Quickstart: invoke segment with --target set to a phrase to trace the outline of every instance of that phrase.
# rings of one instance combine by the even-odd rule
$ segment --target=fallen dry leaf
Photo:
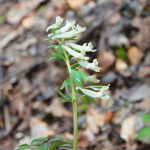
[[[94,108],[90,108],[87,112],[87,117],[86,122],[87,120],[87,125],[91,130],[94,134],[98,134],[100,130],[100,127],[104,126],[105,122],[105,115],[100,113],[101,112],[97,112]]]
[[[97,59],[99,63],[99,67],[103,68],[100,70],[103,72],[104,72],[111,66],[112,66],[115,61],[115,57],[111,52],[103,51],[105,52],[101,52],[98,56]]]
[[[56,117],[61,117],[65,116],[68,117],[72,117],[72,115],[73,115],[71,111],[67,110],[61,102],[60,102],[52,108],[52,115]]]
[[[117,71],[122,71],[128,68],[127,64],[122,60],[118,58],[116,61],[115,67]]]
[[[119,21],[121,17],[120,13],[116,13],[109,21],[110,24],[113,25],[114,25],[119,22]]]
[[[27,15],[28,11],[24,6],[25,5],[19,4],[15,4],[15,6],[14,4],[8,12],[7,15],[7,21],[11,24],[16,25],[20,23],[24,16],[25,17]]]
[[[112,118],[114,114],[114,113],[110,111],[106,113],[105,118],[105,123],[108,124]]]
[[[134,114],[133,116],[131,116],[125,119],[121,124],[121,131],[120,135],[122,139],[123,139],[127,142],[131,142],[131,140],[135,140],[136,136],[136,133],[134,128],[136,120],[135,121],[136,117]]]
[[[55,134],[55,132],[49,129],[47,123],[38,119],[34,117],[32,117],[31,119],[30,117],[30,122],[31,136],[31,140],[38,138],[52,136],[56,135]]]
[[[127,53],[127,56],[131,65],[137,65],[140,61],[143,56],[143,52],[142,52],[137,48],[139,47],[133,46],[131,47],[130,47]]]
[[[81,148],[87,148],[89,144],[89,142],[87,138],[88,137],[82,137],[84,138],[80,138],[78,141],[77,146]]]
[[[144,50],[143,51],[147,49],[148,47],[149,49],[150,43],[149,45],[150,41],[150,17],[144,19],[144,23],[141,25],[140,30],[137,35],[134,36],[131,40],[131,42],[136,43],[140,49],[140,50]]]
[[[70,7],[76,10],[81,9],[87,1],[88,0],[67,0],[67,1],[69,5],[70,6],[72,6]]]
[[[139,77],[144,78],[150,75],[150,66],[141,66],[138,71],[138,75]]]
[[[28,17],[24,19],[23,19],[22,23],[21,23],[23,27],[27,29],[31,29],[35,24],[36,20],[34,13],[33,15],[31,15]]]

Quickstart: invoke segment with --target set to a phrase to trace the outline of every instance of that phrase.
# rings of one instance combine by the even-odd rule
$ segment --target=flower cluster
[[[92,63],[89,63],[87,60],[90,58],[85,56],[86,52],[95,52],[96,50],[95,48],[94,50],[91,42],[87,44],[87,43],[80,45],[72,43],[69,42],[69,41],[74,39],[77,35],[78,34],[83,32],[87,29],[85,27],[81,27],[78,25],[75,26],[75,23],[77,22],[73,21],[71,22],[67,20],[65,26],[61,28],[60,27],[63,21],[63,19],[59,16],[57,17],[56,18],[56,23],[50,26],[46,29],[47,33],[50,29],[52,29],[52,33],[47,36],[49,37],[53,40],[63,39],[62,42],[59,43],[59,46],[66,51],[68,55],[72,56],[73,59],[77,60],[77,61],[81,68],[82,67],[87,68],[85,69],[90,69],[96,72],[100,72],[100,69],[102,69],[98,67],[98,63],[97,59],[94,59]],[[99,86],[97,87],[93,85],[94,86],[88,86],[89,89],[84,88],[80,87],[77,86],[76,88],[77,92],[78,90],[86,95],[91,96],[89,97],[97,98],[108,99],[109,97],[109,96],[105,94],[105,91],[109,89],[109,85],[107,86]],[[92,82],[94,83],[98,83],[99,81],[100,80],[96,79],[95,75],[91,76],[85,76],[86,81]],[[71,29],[73,30],[70,30]]]

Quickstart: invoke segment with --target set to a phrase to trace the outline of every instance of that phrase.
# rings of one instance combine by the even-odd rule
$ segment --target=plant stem
[[[78,132],[78,123],[77,108],[77,103],[76,94],[74,86],[74,81],[73,81],[70,86],[71,86],[72,100],[73,109],[73,113],[74,127],[74,133],[73,146],[73,150],[77,150],[77,146]],[[72,73],[71,67],[70,64],[69,59],[64,48],[63,47],[63,51],[66,59],[66,63],[69,71],[69,74]]]

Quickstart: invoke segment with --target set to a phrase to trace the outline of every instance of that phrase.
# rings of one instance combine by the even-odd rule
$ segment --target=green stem
[[[74,86],[74,80],[71,84],[71,88],[72,98],[73,112],[74,127],[74,135],[73,146],[73,150],[77,150],[77,146],[78,132],[78,123],[77,108],[77,100],[76,102],[77,98],[76,100],[76,94]],[[69,59],[64,48],[63,47],[63,51],[66,59],[66,63],[69,71],[69,74],[72,73],[71,67],[70,64]]]

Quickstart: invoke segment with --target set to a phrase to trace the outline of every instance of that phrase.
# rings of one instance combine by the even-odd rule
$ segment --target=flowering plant
[[[76,40],[77,34],[84,32],[87,29],[84,27],[80,27],[79,25],[75,26],[75,21],[71,22],[67,21],[65,26],[61,28],[60,27],[64,19],[59,16],[57,17],[56,18],[56,23],[50,26],[46,29],[46,33],[47,32],[51,29],[52,33],[47,36],[50,37],[46,39],[43,41],[56,40],[58,43],[58,45],[54,45],[47,47],[50,48],[54,48],[61,51],[57,51],[57,53],[51,53],[53,57],[50,58],[45,61],[47,62],[51,62],[49,61],[60,59],[66,62],[69,74],[69,77],[65,80],[64,81],[60,89],[60,90],[56,89],[58,93],[63,97],[58,99],[63,103],[67,102],[71,102],[73,106],[74,129],[73,150],[77,150],[77,141],[78,129],[77,108],[77,100],[82,97],[87,97],[90,101],[96,105],[97,105],[96,101],[93,99],[95,98],[109,99],[109,96],[105,94],[105,91],[109,89],[109,85],[105,86],[93,85],[85,87],[82,87],[82,81],[86,83],[89,82],[98,83],[99,81],[96,77],[95,75],[91,76],[88,76],[82,72],[78,70],[78,69],[83,67],[87,69],[90,69],[96,72],[99,72],[101,68],[98,67],[98,64],[97,59],[94,59],[92,63],[89,63],[87,60],[90,58],[85,56],[86,52],[95,52],[91,43],[86,43],[81,46],[73,43],[70,43],[70,41]],[[77,63],[70,65],[69,57],[70,58],[71,57],[77,61]],[[66,91],[66,95],[59,91],[63,89],[67,90]],[[82,95],[79,97],[77,97],[77,93],[79,93]],[[69,91],[71,88],[71,96],[69,92]],[[64,143],[67,144],[71,144],[69,143]],[[73,29],[70,31],[68,30]],[[53,150],[52,147],[51,150]]]

